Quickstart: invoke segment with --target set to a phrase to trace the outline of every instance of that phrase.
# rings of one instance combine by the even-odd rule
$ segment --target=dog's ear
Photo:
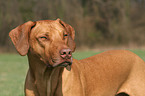
[[[69,36],[68,37],[68,42],[67,43],[70,48],[72,51],[73,53],[75,51],[76,47],[76,45],[73,39]]]
[[[33,26],[34,27],[35,26],[35,22],[29,21],[21,25],[10,31],[9,35],[15,47],[19,54],[23,56],[27,54],[29,49],[29,44],[28,40],[29,38],[29,34]]]
[[[76,46],[76,45],[74,41],[75,37],[75,31],[70,25],[65,23],[59,19],[56,20],[59,21],[59,22],[65,29],[69,36],[68,37],[68,45],[74,53]]]

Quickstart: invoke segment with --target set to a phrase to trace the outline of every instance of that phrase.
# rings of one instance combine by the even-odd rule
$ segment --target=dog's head
[[[47,66],[47,64],[53,67],[59,66],[63,66],[70,70],[70,66],[72,63],[72,52],[76,51],[75,50],[75,44],[74,40],[75,36],[75,32],[73,28],[69,25],[65,23],[59,19],[55,20],[47,20],[37,21],[35,22],[29,21],[17,27],[10,32],[9,35],[16,49],[19,53],[19,54],[23,56],[29,53],[37,55],[41,61],[43,61]]]

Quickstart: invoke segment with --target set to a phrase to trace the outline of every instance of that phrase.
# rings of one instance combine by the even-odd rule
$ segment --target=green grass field
[[[28,64],[27,57],[25,56],[23,57],[16,54],[0,54],[0,96],[24,96],[24,83],[26,75],[26,73],[28,69]],[[101,53],[99,52],[88,51],[86,52],[75,52],[73,55],[74,58],[77,59],[81,59],[89,57],[96,54]],[[134,50],[131,52],[133,52],[138,55],[144,60],[145,60],[145,51],[143,50]]]

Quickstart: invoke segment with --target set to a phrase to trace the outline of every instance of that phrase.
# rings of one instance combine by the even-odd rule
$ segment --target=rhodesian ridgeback
[[[12,30],[9,34],[14,45],[19,54],[23,56],[26,55],[28,56],[29,65],[29,69],[27,75],[25,83],[25,96],[145,96],[145,64],[143,60],[132,52],[123,50],[117,50],[107,51],[91,57],[81,60],[72,59],[72,54],[75,50],[75,44],[74,40],[75,36],[75,31],[70,25],[65,23],[59,19],[55,20],[44,20],[33,22],[29,21],[19,26]]]

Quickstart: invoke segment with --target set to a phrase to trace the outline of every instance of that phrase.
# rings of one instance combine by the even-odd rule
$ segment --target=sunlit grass
[[[27,60],[27,58],[26,57],[22,57],[18,55],[14,54],[0,54],[0,96],[23,96],[24,92],[23,93],[24,87],[24,80],[26,76],[26,72],[28,67]]]

